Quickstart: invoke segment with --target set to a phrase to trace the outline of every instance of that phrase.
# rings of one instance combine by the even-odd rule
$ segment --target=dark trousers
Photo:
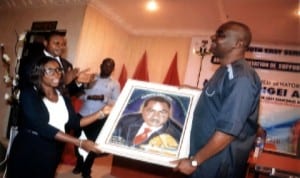
[[[107,118],[103,118],[105,119],[98,120],[91,124],[81,129],[77,130],[74,131],[74,136],[78,137],[80,136],[82,131],[84,131],[85,135],[86,135],[87,139],[94,141],[96,140]],[[76,167],[80,169],[81,169],[82,175],[85,176],[90,175],[91,173],[91,168],[93,164],[95,159],[98,155],[92,152],[88,153],[88,155],[85,161],[83,161],[83,157],[79,154],[78,147],[75,147],[75,154],[77,158],[77,160]]]

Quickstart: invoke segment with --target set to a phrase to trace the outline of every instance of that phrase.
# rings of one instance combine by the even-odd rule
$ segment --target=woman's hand
[[[111,105],[105,105],[102,109],[98,111],[97,116],[98,114],[97,118],[100,119],[106,118],[107,114],[108,116],[111,111],[112,107]]]
[[[111,111],[113,106],[109,105],[105,105],[101,110],[105,115],[109,115]]]
[[[78,146],[88,152],[92,151],[93,152],[99,154],[103,152],[97,147],[97,143],[96,145],[93,141],[87,140],[80,140],[81,144]]]

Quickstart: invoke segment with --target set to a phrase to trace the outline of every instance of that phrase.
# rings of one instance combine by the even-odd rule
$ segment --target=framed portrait
[[[189,152],[189,139],[193,113],[194,108],[200,94],[200,90],[189,89],[154,83],[133,80],[129,79],[122,91],[96,141],[99,146],[99,149],[105,152],[124,157],[137,160],[169,167],[175,167],[169,162],[188,156]]]

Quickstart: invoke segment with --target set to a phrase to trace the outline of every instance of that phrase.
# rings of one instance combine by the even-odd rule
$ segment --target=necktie
[[[136,146],[137,145],[143,142],[147,139],[149,131],[150,133],[151,131],[151,129],[149,128],[144,128],[144,129],[143,133],[140,134],[135,137],[133,142]]]

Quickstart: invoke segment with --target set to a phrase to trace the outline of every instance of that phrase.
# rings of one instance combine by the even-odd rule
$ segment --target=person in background
[[[30,55],[20,60],[19,77],[20,75],[19,86],[21,90],[24,86],[29,85],[30,77],[30,72],[34,64],[39,57],[43,56],[47,56],[56,59],[60,66],[63,70],[64,74],[64,78],[63,80],[65,85],[68,90],[65,91],[71,96],[79,95],[82,91],[82,83],[87,83],[91,81],[92,75],[87,73],[88,69],[81,71],[77,68],[73,68],[72,64],[67,60],[61,57],[65,51],[66,47],[65,32],[56,30],[47,33],[43,42],[44,49],[36,51],[29,51]]]
[[[292,131],[291,135],[292,143],[292,150],[295,154],[296,153],[297,156],[300,156],[300,119],[296,121],[293,125],[291,131]]]
[[[114,140],[118,140],[119,142],[128,146],[132,146],[139,147],[143,145],[148,145],[160,147],[164,147],[169,148],[176,149],[180,140],[181,133],[182,131],[181,127],[176,124],[172,121],[171,116],[171,110],[172,106],[170,101],[164,96],[160,95],[155,96],[157,95],[146,98],[141,108],[141,113],[132,113],[122,116],[114,131],[113,138]],[[140,139],[140,136],[144,136],[144,138]]]
[[[54,178],[57,167],[60,161],[64,143],[68,143],[76,145],[89,152],[94,152],[99,153],[100,151],[92,141],[88,140],[81,140],[68,134],[71,129],[82,127],[96,121],[103,116],[110,112],[111,108],[107,107],[98,110],[80,119],[75,112],[68,97],[62,96],[62,89],[63,70],[57,60],[50,57],[44,56],[36,60],[31,73],[31,86],[28,86],[21,91],[20,98],[20,117],[18,125],[18,133],[13,142],[7,164],[7,176],[10,178],[30,177],[31,178]]]
[[[84,90],[85,94],[81,97],[83,104],[79,112],[80,115],[85,116],[89,115],[106,106],[113,106],[117,99],[120,93],[120,86],[118,81],[111,79],[111,74],[113,73],[115,66],[115,61],[111,58],[105,58],[102,62],[100,66],[100,74],[93,82],[89,83],[86,89]],[[84,161],[83,158],[79,153],[76,146],[75,149],[75,154],[77,157],[77,162],[75,167],[73,170],[73,174],[78,174],[81,172],[83,178],[87,178],[91,177],[91,168],[95,159],[97,155],[96,153],[90,152]],[[101,130],[106,120],[106,116],[105,118],[97,121],[83,128],[84,133],[88,139],[95,141]],[[80,136],[82,130],[76,130],[74,135]]]
[[[261,81],[254,69],[250,67],[245,59],[245,53],[251,41],[251,33],[249,27],[241,22],[230,21],[221,25],[216,32],[211,38],[212,42],[210,50],[214,56],[220,59],[220,66],[216,71],[212,77],[206,84],[196,106],[194,113],[190,138],[190,157],[171,162],[177,165],[175,169],[194,178],[241,178],[245,176],[247,161],[250,152],[253,146],[258,126],[259,101],[261,88]]]

